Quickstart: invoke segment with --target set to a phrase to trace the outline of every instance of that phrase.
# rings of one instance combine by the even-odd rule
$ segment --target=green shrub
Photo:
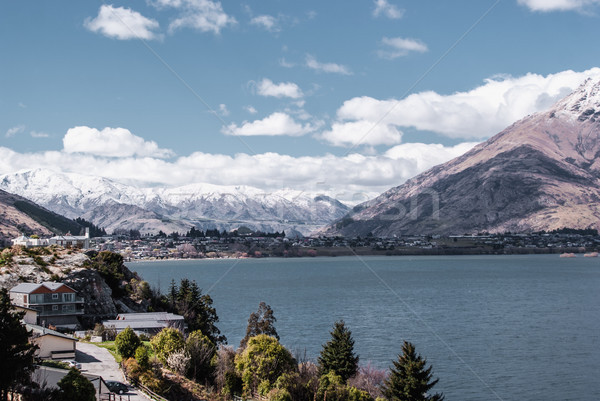
[[[124,359],[130,358],[135,356],[136,350],[141,344],[141,342],[139,338],[131,328],[128,327],[116,336],[115,342],[116,350],[119,355]]]

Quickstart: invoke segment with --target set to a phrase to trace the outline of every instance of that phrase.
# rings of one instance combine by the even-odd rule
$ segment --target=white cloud
[[[126,158],[134,156],[163,158],[170,157],[174,155],[171,150],[159,148],[155,142],[151,141],[147,141],[140,137],[132,134],[128,129],[122,128],[105,128],[101,130],[84,126],[78,126],[68,130],[63,139],[63,150],[67,153],[79,153],[97,156]]]
[[[31,137],[34,138],[48,138],[49,136],[49,134],[43,132],[31,131],[30,134]]]
[[[297,157],[275,153],[223,155],[197,152],[171,161],[149,157],[133,157],[115,158],[98,156],[87,153],[69,153],[65,151],[51,151],[31,153],[19,153],[7,148],[0,147],[0,175],[25,169],[46,168],[61,172],[81,173],[84,165],[86,174],[104,177],[121,182],[138,186],[179,186],[194,183],[206,183],[218,185],[248,185],[257,187],[267,192],[288,188],[325,193],[340,199],[351,202],[363,201],[394,186],[399,185],[408,179],[438,163],[446,161],[469,149],[473,144],[463,144],[452,147],[445,147],[441,145],[403,144],[391,149],[383,155],[369,155],[352,154],[342,157],[331,155]]]
[[[280,112],[276,112],[260,120],[256,120],[252,122],[245,122],[239,127],[234,123],[222,128],[221,132],[226,135],[249,136],[301,136],[314,131],[316,127],[310,124],[303,125],[296,122],[292,117],[285,113]]]
[[[295,66],[295,64],[291,62],[288,62],[285,58],[281,58],[279,61],[280,66],[287,68],[291,68]]]
[[[591,6],[598,5],[600,4],[600,0],[518,0],[518,3],[527,7],[532,11],[546,12],[557,11],[582,11]]]
[[[230,113],[225,104],[220,104],[219,107],[219,112],[221,116],[228,116]]]
[[[269,15],[260,15],[255,17],[250,20],[250,24],[258,26],[263,28],[268,31],[273,32],[277,32],[281,30],[278,24],[278,19],[273,16]]]
[[[143,39],[148,40],[155,39],[159,37],[154,31],[159,28],[159,22],[145,17],[139,13],[131,9],[122,7],[114,7],[111,5],[102,5],[99,10],[98,16],[92,19],[85,19],[84,26],[91,31],[96,33],[100,33],[105,36],[122,40],[135,39]]]
[[[10,128],[6,131],[5,136],[6,138],[10,138],[13,137],[18,134],[24,132],[26,126],[21,124]]]
[[[404,13],[404,10],[400,9],[396,6],[390,3],[386,0],[374,0],[375,6],[373,13],[375,17],[381,16],[385,16],[391,19],[401,19]]]
[[[306,66],[311,69],[321,72],[333,73],[345,75],[352,75],[351,70],[346,66],[334,63],[322,63],[317,61],[315,57],[311,55],[306,55]]]
[[[151,3],[158,8],[173,8],[180,11],[179,16],[170,22],[169,29],[170,32],[183,28],[190,28],[199,30],[203,32],[212,32],[219,35],[221,29],[237,23],[236,19],[224,12],[223,8],[220,2],[216,2],[209,0],[156,0]]]
[[[545,76],[534,74],[529,74],[519,77],[490,78],[485,80],[484,84],[469,91],[444,95],[431,91],[419,92],[399,100],[394,99],[380,100],[366,96],[353,98],[344,102],[337,112],[337,116],[340,121],[367,121],[431,131],[454,138],[484,139],[500,131],[526,115],[545,110],[555,102],[574,90],[588,77],[600,78],[600,68],[593,68],[583,72],[565,71]]]
[[[258,112],[257,109],[250,105],[248,105],[243,108],[249,113],[252,114],[256,114]]]
[[[372,146],[383,145],[391,145],[400,144],[402,137],[402,133],[393,126],[385,124],[377,124],[364,120],[351,122],[333,123],[331,129],[322,133],[319,138],[324,140],[336,146],[345,146],[368,145]]]
[[[256,85],[257,93],[262,96],[269,97],[267,96],[279,98],[286,97],[296,99],[303,97],[302,91],[297,84],[290,82],[284,82],[276,84],[271,81],[270,79],[264,78]]]
[[[411,52],[423,53],[428,51],[427,45],[421,41],[416,39],[396,37],[392,38],[384,37],[381,42],[386,48],[378,51],[378,55],[382,58],[389,59],[393,59],[407,55]]]

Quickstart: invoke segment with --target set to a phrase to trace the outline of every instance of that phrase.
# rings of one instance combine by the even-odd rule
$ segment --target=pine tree
[[[350,330],[345,327],[344,321],[339,321],[334,324],[334,328],[331,334],[331,340],[324,345],[322,350],[318,359],[320,374],[323,375],[333,371],[337,375],[341,377],[344,383],[351,377],[357,374],[359,357],[353,353],[354,342]]]
[[[386,398],[390,401],[440,401],[444,400],[443,394],[428,395],[429,390],[437,384],[439,379],[431,381],[432,373],[432,366],[426,367],[426,360],[416,353],[414,345],[409,342],[405,341],[402,348],[402,354],[398,356],[398,360],[393,362],[393,367],[388,378],[384,384],[383,392]]]
[[[29,333],[21,321],[23,314],[15,312],[12,307],[7,289],[2,289],[0,292],[0,369],[2,373],[0,376],[0,400],[6,400],[8,396],[8,392],[17,385],[28,382],[34,367],[34,354],[38,346],[29,344]]]
[[[240,347],[245,349],[247,342],[250,338],[260,334],[265,334],[273,337],[279,340],[280,338],[274,326],[274,324],[277,320],[274,315],[273,311],[269,305],[264,302],[260,302],[258,311],[251,314],[248,320],[248,324],[245,337],[241,340]]]

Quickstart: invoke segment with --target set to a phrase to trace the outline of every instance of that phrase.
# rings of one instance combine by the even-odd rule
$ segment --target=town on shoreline
[[[213,232],[194,235],[165,234],[140,236],[124,234],[90,238],[90,248],[99,251],[108,250],[121,254],[125,261],[161,260],[172,259],[296,257],[372,255],[390,256],[405,255],[466,255],[499,254],[569,254],[586,253],[588,257],[600,249],[600,237],[596,230],[577,230],[566,229],[550,232],[543,232],[524,234],[518,233],[459,235],[445,237],[436,235],[415,235],[390,238],[379,238],[372,236],[351,238],[337,237],[287,238],[284,233],[267,234],[263,233],[236,234]]]

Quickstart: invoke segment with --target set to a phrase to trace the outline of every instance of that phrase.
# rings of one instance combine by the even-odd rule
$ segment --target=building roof
[[[30,294],[37,290],[42,286],[49,290],[53,292],[60,288],[64,286],[71,290],[74,292],[76,291],[64,283],[56,282],[45,282],[41,283],[21,283],[11,289],[10,292],[21,293],[25,293]]]
[[[74,341],[78,341],[77,339],[71,336],[46,328],[42,326],[30,324],[25,324],[26,328],[36,334],[38,334],[41,336],[49,335],[66,339]]]
[[[183,320],[185,317],[176,314],[165,312],[148,312],[144,313],[126,313],[118,314],[116,320],[122,321],[124,320],[128,321],[137,320],[153,320],[162,321]]]

